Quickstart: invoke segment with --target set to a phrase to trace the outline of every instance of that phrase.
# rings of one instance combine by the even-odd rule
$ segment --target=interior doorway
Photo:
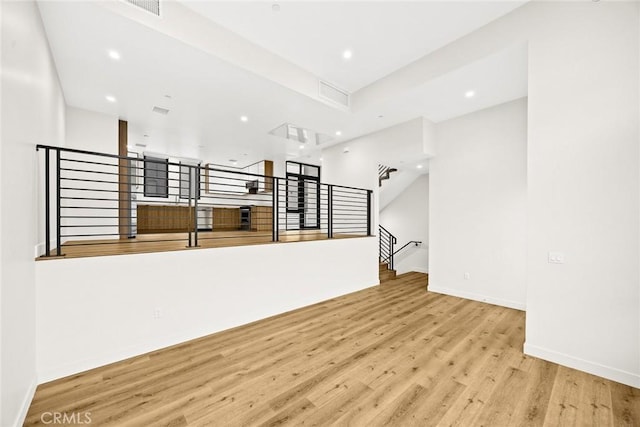
[[[290,161],[286,161],[286,230],[295,230],[320,229],[320,166]]]

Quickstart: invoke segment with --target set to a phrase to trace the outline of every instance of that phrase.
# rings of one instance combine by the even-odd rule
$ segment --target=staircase
[[[417,247],[423,243],[420,241],[410,241],[398,249],[396,251],[397,238],[381,225],[379,225],[379,278],[380,282],[392,280],[396,279],[396,271],[394,268],[394,256],[401,251],[411,245],[415,245]]]
[[[396,275],[396,271],[393,268],[393,264],[394,246],[397,242],[397,238],[391,234],[388,230],[381,225],[379,225],[379,279],[381,282],[395,279]]]
[[[397,170],[398,169],[387,166],[379,164],[379,169],[378,167],[379,175],[379,187],[383,186],[382,185],[382,180],[387,180],[390,178],[390,174],[394,172],[397,172]]]
[[[390,269],[389,268],[389,264],[387,263],[380,262],[379,265],[379,278],[380,282],[384,282],[388,281],[393,280],[396,278],[396,270]]]

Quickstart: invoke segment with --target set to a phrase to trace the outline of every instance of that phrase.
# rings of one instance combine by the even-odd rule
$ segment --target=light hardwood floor
[[[185,250],[194,250],[206,248],[241,246],[263,244],[275,244],[328,239],[326,233],[311,231],[288,231],[279,233],[279,242],[272,242],[272,232],[246,231],[204,231],[199,233],[198,247],[188,247],[188,233],[164,233],[140,234],[134,239],[122,239],[79,240],[67,242],[62,245],[63,257],[40,257],[36,260],[53,260],[65,258],[74,258],[117,255]],[[362,234],[343,234],[335,233],[333,238],[347,238],[368,237]],[[55,248],[50,253],[55,254]]]
[[[441,426],[640,426],[640,390],[523,355],[524,312],[428,292],[426,275],[411,272],[385,284],[87,372],[39,386],[27,418],[26,426],[39,425],[44,412],[91,413],[92,425],[153,426],[353,425]]]

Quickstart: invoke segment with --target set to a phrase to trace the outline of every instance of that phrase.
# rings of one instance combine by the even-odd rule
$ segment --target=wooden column
[[[119,184],[118,189],[119,195],[118,212],[119,220],[118,222],[120,239],[126,239],[130,237],[131,233],[131,196],[130,175],[132,174],[128,160],[121,158],[119,161]],[[119,120],[118,155],[122,157],[126,157],[128,153],[128,125],[127,121]]]

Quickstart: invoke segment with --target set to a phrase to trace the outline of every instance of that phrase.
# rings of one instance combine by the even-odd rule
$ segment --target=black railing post
[[[194,246],[198,247],[198,201],[200,189],[198,183],[200,182],[199,178],[200,174],[200,167],[199,165],[189,168],[190,178],[195,170],[194,180],[197,187],[194,190],[194,235]],[[190,193],[191,191],[191,179],[190,181]]]
[[[383,253],[382,252],[382,231],[379,227],[379,258],[382,263],[383,258],[382,257]]]
[[[61,207],[60,203],[61,199],[61,161],[60,157],[62,153],[58,147],[56,150],[56,256],[62,256],[61,245]]]
[[[389,265],[391,270],[393,270],[394,262],[393,252],[394,252],[393,242],[393,238],[390,234],[389,236]]]
[[[188,165],[188,172],[189,176],[188,181],[188,202],[187,219],[192,206],[192,180],[191,165]],[[188,235],[188,247],[192,247],[192,230],[193,229],[189,228]],[[181,192],[181,186],[180,182],[182,178],[182,171],[179,169],[178,191]]]
[[[51,248],[50,247],[50,232],[51,234],[50,225],[50,149],[46,147],[45,152],[45,216],[45,256],[49,257]]]
[[[272,185],[272,241],[275,242],[279,241],[279,187],[280,183],[278,178],[274,177]]]
[[[371,208],[372,190],[367,190],[367,236],[372,236],[372,227]]]
[[[329,239],[333,238],[333,185],[328,185],[328,237]]]

